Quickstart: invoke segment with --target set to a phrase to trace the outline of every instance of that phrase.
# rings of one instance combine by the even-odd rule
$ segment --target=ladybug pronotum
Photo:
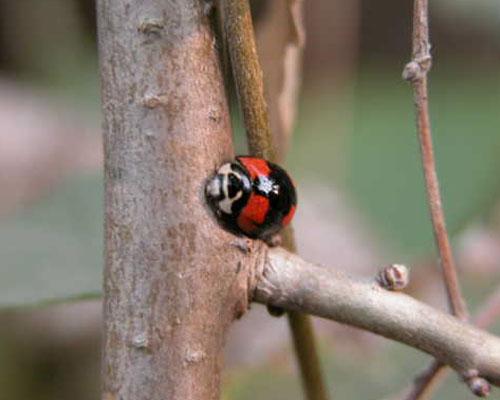
[[[247,156],[237,156],[233,162],[223,164],[209,180],[205,190],[207,199],[222,225],[234,233],[247,236],[251,238],[269,239],[291,221],[295,212],[297,202],[294,184],[286,172],[280,167],[264,159]]]

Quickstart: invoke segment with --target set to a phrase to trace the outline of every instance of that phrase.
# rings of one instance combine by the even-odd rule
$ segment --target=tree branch
[[[463,320],[468,319],[468,313],[465,301],[461,292],[456,269],[446,227],[435,163],[429,114],[427,80],[427,74],[432,64],[432,58],[430,52],[428,13],[428,0],[415,0],[413,16],[412,61],[407,64],[403,72],[403,78],[411,82],[414,90],[414,97],[417,119],[417,127],[429,206],[436,244],[439,252],[441,264],[450,310],[454,315]],[[443,370],[444,366],[439,361],[433,361],[431,365],[420,375],[416,379],[416,383],[406,400],[413,400],[424,398],[433,386],[437,384],[439,377],[444,375]]]
[[[441,265],[447,290],[449,306],[454,315],[461,319],[466,319],[468,314],[459,284],[455,265],[446,227],[435,163],[429,114],[427,82],[427,74],[431,66],[432,61],[430,50],[428,20],[428,0],[415,0],[413,22],[413,60],[407,64],[403,72],[404,79],[411,81],[414,89],[414,96],[417,118],[417,127],[420,144],[429,207],[434,230],[434,234],[440,257]]]
[[[248,0],[225,0],[223,9],[225,31],[236,88],[246,130],[250,154],[258,156],[276,162],[278,153],[275,148],[270,128],[269,115],[264,93],[263,75],[257,53],[250,9]],[[322,375],[311,321],[308,316],[295,312],[289,312],[288,317],[296,354],[306,395],[309,400],[327,400],[328,396]],[[292,251],[296,251],[294,236],[290,226],[283,234],[283,246]]]
[[[437,360],[434,360],[414,381],[410,387],[404,390],[405,395],[400,397],[406,400],[415,400],[421,398],[427,398],[433,390],[447,375],[448,368]],[[490,326],[493,322],[497,320],[500,315],[500,286],[483,304],[478,311],[473,321],[477,327],[485,329]],[[483,385],[480,394],[488,390],[487,385]]]
[[[97,4],[99,45],[104,119],[105,175],[106,258],[104,287],[103,400],[215,400],[219,398],[223,348],[226,331],[232,321],[246,311],[248,304],[248,271],[259,256],[262,245],[256,241],[253,251],[246,255],[230,244],[234,236],[220,228],[204,203],[204,182],[220,164],[234,156],[229,115],[213,33],[202,2],[193,0],[182,1],[164,0],[99,0]]]
[[[404,294],[392,292],[384,289],[374,282],[362,282],[356,281],[336,271],[328,270],[307,262],[281,248],[269,249],[263,264],[257,272],[254,301],[310,314],[348,324],[406,344],[427,353],[456,370],[462,377],[475,373],[496,385],[500,385],[500,339],[452,316],[447,315]]]
[[[248,0],[224,0],[224,19],[225,31],[236,88],[247,134],[249,150],[252,155],[270,160],[275,160],[276,154],[271,133],[267,106],[264,95],[264,89],[262,72],[258,58],[252,21]]]

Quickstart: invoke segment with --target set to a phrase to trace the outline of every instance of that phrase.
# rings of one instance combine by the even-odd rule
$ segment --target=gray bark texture
[[[219,394],[222,348],[226,331],[230,323],[247,309],[249,281],[253,275],[249,268],[261,262],[261,245],[256,243],[248,253],[233,244],[234,237],[218,227],[204,201],[204,182],[221,163],[232,158],[233,150],[229,116],[214,36],[202,1],[188,0],[99,0],[97,4],[99,46],[104,122],[105,170],[105,244],[103,395],[104,400],[217,399]]]

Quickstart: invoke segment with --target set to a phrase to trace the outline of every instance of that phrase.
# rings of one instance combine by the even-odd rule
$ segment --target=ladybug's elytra
[[[268,239],[289,223],[295,213],[297,201],[295,188],[292,181],[286,172],[279,166],[263,159],[249,156],[237,156],[233,162],[223,164],[209,181],[206,186],[206,194],[208,202],[224,226],[233,232],[253,238]]]

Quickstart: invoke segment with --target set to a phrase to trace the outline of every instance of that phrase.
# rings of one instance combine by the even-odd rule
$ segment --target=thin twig
[[[405,390],[404,400],[415,400],[428,398],[437,385],[447,374],[446,366],[437,360],[435,359],[427,368],[414,379],[414,382],[411,387]]]
[[[277,153],[274,146],[270,126],[268,111],[264,93],[263,77],[256,49],[255,38],[249,4],[248,0],[228,0],[223,2],[224,6],[225,30],[236,88],[247,134],[249,150],[251,154],[265,158],[272,161],[276,161]],[[327,400],[328,396],[322,375],[310,317],[297,312],[293,312],[288,314],[295,349],[300,369],[306,395],[308,400]],[[283,236],[283,245],[291,251],[295,251],[295,243],[292,230],[288,229]]]
[[[438,250],[447,293],[449,307],[451,312],[460,319],[464,320],[468,319],[468,311],[460,287],[451,247],[446,227],[435,163],[429,114],[427,82],[427,74],[431,67],[432,61],[430,51],[428,13],[428,0],[414,0],[412,51],[412,61],[407,64],[403,72],[403,78],[412,82],[417,119],[417,127],[429,206],[434,232],[435,239]],[[411,392],[407,400],[416,400],[424,398],[427,392],[427,388],[433,385],[443,368],[439,361],[434,361],[416,381],[415,390]]]
[[[305,314],[294,311],[289,311],[287,315],[296,354],[298,361],[305,390],[308,399],[328,400],[328,395],[323,379],[313,327],[311,317]],[[293,228],[289,226],[284,232],[282,236],[282,243],[283,247],[296,254],[296,245]]]
[[[275,150],[273,144],[268,115],[267,105],[264,95],[264,89],[262,72],[258,58],[252,21],[248,0],[227,0],[223,2],[224,6],[225,31],[238,98],[243,117],[247,135],[249,151],[253,155],[271,160],[275,159]]]
[[[414,383],[408,388],[404,390],[405,395],[403,396],[405,400],[411,400],[428,398],[430,394],[443,379],[448,375],[449,369],[444,365],[435,359],[414,381]],[[486,329],[496,321],[500,316],[500,286],[484,303],[479,309],[474,319],[475,325],[479,328]]]
[[[420,144],[428,200],[434,231],[435,238],[439,254],[447,291],[450,310],[459,318],[465,320],[468,314],[459,284],[455,265],[446,227],[435,163],[429,114],[427,83],[427,73],[431,66],[428,20],[428,0],[416,0],[414,4],[413,29],[413,60],[405,68],[403,74],[404,78],[411,81],[414,89],[414,96],[417,118],[417,127]]]
[[[495,291],[484,303],[479,309],[474,319],[475,324],[479,327],[484,329],[492,325],[500,316],[500,286]]]
[[[298,256],[280,248],[270,248],[258,268],[255,282],[254,301],[318,316],[354,326],[406,344],[429,354],[454,369],[462,376],[488,379],[494,385],[500,385],[500,338],[478,328],[451,315],[446,314],[403,293],[390,291],[381,287],[375,279],[371,282],[355,280],[332,268],[323,268],[303,260]]]

